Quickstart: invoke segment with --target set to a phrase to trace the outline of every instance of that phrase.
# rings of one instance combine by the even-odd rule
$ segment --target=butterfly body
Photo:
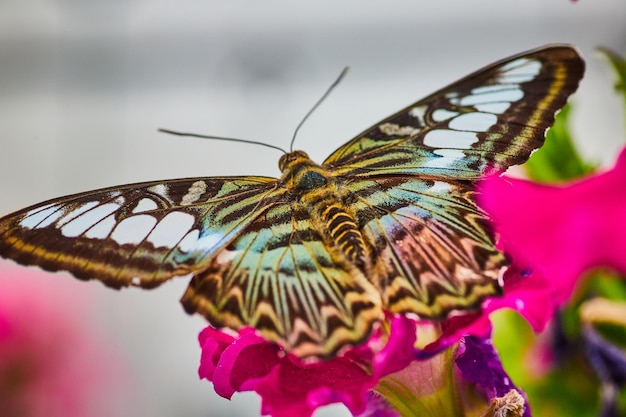
[[[368,259],[368,251],[355,217],[355,213],[349,210],[358,197],[347,188],[347,178],[333,176],[332,171],[312,161],[304,151],[296,151],[284,155],[279,163],[279,167],[283,173],[282,181],[287,191],[295,201],[291,204],[302,204],[307,210],[318,232],[329,246],[334,248],[337,254],[337,261],[345,261],[353,263],[361,268],[367,274],[367,265],[371,264]]]
[[[26,265],[37,265],[50,271],[65,270],[81,279],[97,279],[114,289],[132,285],[151,289],[176,275],[194,275],[181,301],[187,312],[202,314],[215,326],[237,329],[250,325],[297,356],[331,357],[344,347],[364,342],[385,313],[410,313],[426,319],[443,319],[451,313],[476,310],[486,297],[500,294],[502,274],[508,263],[504,254],[497,250],[488,217],[477,205],[476,181],[486,175],[525,161],[543,143],[544,134],[582,76],[584,65],[574,48],[556,45],[514,56],[468,76],[376,124],[336,150],[321,164],[315,163],[302,151],[287,152],[279,161],[281,177],[212,177],[148,182],[97,190],[47,201],[0,218],[0,255]]]

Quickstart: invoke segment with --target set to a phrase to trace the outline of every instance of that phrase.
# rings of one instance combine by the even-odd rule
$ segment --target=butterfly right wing
[[[113,288],[134,285],[151,288],[176,275],[184,275],[203,268],[212,254],[237,236],[243,228],[254,220],[259,205],[276,197],[276,179],[263,177],[209,177],[134,184],[92,191],[52,200],[0,217],[0,256],[25,265],[36,265],[50,271],[68,271],[78,279],[96,279]]]
[[[375,175],[416,175],[440,178],[477,180],[490,170],[505,171],[508,167],[526,162],[532,152],[543,144],[546,130],[553,124],[556,112],[564,106],[568,98],[576,89],[584,71],[584,62],[576,50],[568,45],[551,45],[504,59],[463,78],[394,114],[366,130],[333,152],[323,163],[333,168],[335,173],[353,177],[369,177]]]

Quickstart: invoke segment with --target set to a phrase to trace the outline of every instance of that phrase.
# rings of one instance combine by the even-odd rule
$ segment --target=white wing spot
[[[148,235],[146,240],[152,243],[156,248],[163,247],[172,248],[178,244],[188,232],[195,222],[194,216],[180,211],[176,211],[168,214],[158,222],[150,234]]]
[[[396,124],[389,123],[385,123],[378,126],[380,131],[385,134],[389,136],[406,136],[416,134],[420,130],[410,126],[400,126]]]
[[[496,85],[488,85],[476,87],[471,90],[471,94],[476,94],[474,95],[483,94],[489,94],[498,93],[502,91],[506,91],[508,90],[515,89],[515,87],[509,86],[505,86],[498,84]]]
[[[459,113],[457,112],[447,110],[447,109],[440,108],[433,111],[432,115],[432,119],[436,122],[441,122],[447,120],[451,118],[459,115]]]
[[[102,210],[93,209],[95,210],[82,214],[66,223],[66,219],[69,215],[62,219],[64,225],[61,230],[62,234],[67,237],[76,237],[80,235],[102,220],[103,216]],[[110,215],[108,210],[104,216]],[[76,211],[86,211],[81,209],[75,210]],[[90,208],[94,206],[90,204],[86,204],[90,206]],[[74,213],[73,211],[70,215]]]
[[[148,198],[142,198],[132,211],[132,213],[139,213],[154,210],[158,207],[156,203],[152,200]]]
[[[511,103],[507,102],[497,102],[493,103],[478,104],[474,106],[478,111],[487,113],[498,114],[502,114],[510,107]]]
[[[431,192],[439,194],[443,194],[451,192],[453,189],[451,185],[449,183],[441,181],[435,181],[435,182],[429,189]]]
[[[423,144],[435,148],[451,148],[470,149],[472,144],[476,143],[479,139],[474,132],[470,132],[449,130],[438,130],[429,131],[425,136]],[[437,149],[433,152],[437,153]]]
[[[518,101],[522,99],[524,95],[523,91],[521,89],[513,88],[508,89],[502,89],[489,93],[472,94],[464,97],[459,100],[459,105],[463,106],[467,106],[487,103],[500,102],[505,101],[510,103]]]
[[[199,230],[195,229],[187,233],[186,236],[182,239],[178,245],[178,249],[184,252],[188,252],[194,249],[197,245],[199,234]]]
[[[209,251],[214,248],[224,239],[224,235],[220,233],[212,233],[204,236],[196,240],[195,249],[203,251]]]
[[[189,189],[186,195],[182,198],[181,205],[189,205],[194,203],[199,200],[199,198],[207,191],[207,186],[206,182],[202,181],[195,181]]]
[[[425,126],[425,115],[427,110],[427,106],[423,105],[419,106],[417,106],[412,108],[409,112],[409,115],[417,119],[419,123],[421,126]]]
[[[215,252],[216,248],[219,248],[219,244],[223,242],[225,235],[218,233],[213,233],[207,234],[200,238],[200,233],[198,229],[193,229],[187,233],[183,239],[179,242],[177,247],[180,251],[185,252],[195,251],[210,254]],[[231,251],[222,251],[221,255],[227,252],[231,253]],[[233,254],[238,252],[234,251]]]
[[[147,189],[149,191],[164,197],[168,197],[168,190],[165,184],[159,184],[152,186]]]
[[[460,115],[449,122],[448,127],[455,130],[461,131],[484,132],[488,131],[493,126],[497,123],[497,116],[489,113],[473,112],[475,113],[468,113]]]
[[[120,208],[119,204],[109,203],[103,204],[95,207],[89,203],[82,207],[90,205],[91,210],[87,213],[84,213],[70,221],[62,227],[61,232],[65,237],[76,237],[80,235]],[[93,237],[88,234],[87,232],[86,237]],[[79,209],[74,211],[79,211]]]
[[[107,238],[115,226],[116,225],[115,216],[112,214],[101,220],[87,231],[84,236],[88,238],[103,239]]]
[[[45,220],[49,224],[61,216],[62,214],[57,206],[50,204],[45,206],[29,211],[25,216],[20,222],[20,226],[30,229],[43,227],[45,226],[41,226],[41,222]],[[59,210],[54,215],[52,220],[48,222],[47,218],[53,214],[55,210]]]
[[[86,211],[98,205],[98,201],[94,201],[86,203],[77,209],[73,210],[61,218],[57,224],[60,226],[64,225],[69,222],[73,219],[79,216]]]
[[[427,162],[427,166],[431,168],[451,168],[456,163],[464,159],[465,155],[463,151],[458,149],[437,149],[432,152],[442,158],[435,158]]]
[[[118,223],[111,235],[111,238],[121,245],[126,244],[140,244],[153,229],[157,221],[155,217],[148,215],[136,215],[127,218]]]
[[[537,77],[540,72],[542,67],[542,62],[535,60],[531,60],[527,58],[521,58],[504,65],[501,69],[502,75],[498,78],[500,82],[507,83],[521,83],[531,81]]]

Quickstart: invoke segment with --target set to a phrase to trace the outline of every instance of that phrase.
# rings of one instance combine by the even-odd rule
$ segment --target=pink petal
[[[551,288],[551,294],[557,303],[562,303],[570,296],[583,273],[595,267],[610,267],[620,272],[626,272],[626,196],[624,189],[626,182],[626,151],[623,151],[614,169],[601,174],[592,176],[573,183],[559,186],[541,185],[518,179],[489,177],[481,185],[481,205],[492,217],[501,238],[501,244],[517,265],[522,265],[545,277]]]

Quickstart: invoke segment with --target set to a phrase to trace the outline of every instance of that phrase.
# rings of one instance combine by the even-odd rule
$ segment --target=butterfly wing
[[[485,297],[499,294],[500,288],[498,280],[506,263],[504,255],[495,249],[493,236],[485,214],[476,206],[474,186],[470,181],[454,181],[426,179],[406,176],[384,176],[352,182],[349,186],[360,199],[353,206],[364,237],[370,247],[377,285],[382,295],[384,308],[395,313],[415,313],[424,318],[444,318],[454,310],[470,310],[479,306]]]
[[[360,176],[409,174],[460,179],[478,179],[491,169],[503,171],[510,166],[525,162],[533,151],[543,144],[545,132],[554,122],[555,113],[564,106],[568,98],[576,89],[584,71],[584,63],[575,49],[568,46],[553,46],[517,55],[491,65],[470,75],[411,105],[366,130],[331,154],[324,163],[341,175]]]
[[[176,275],[184,275],[201,269],[214,252],[228,243],[259,214],[253,209],[265,199],[269,202],[275,193],[277,179],[261,177],[213,177],[142,183],[87,192],[45,202],[8,215],[0,219],[0,255],[26,265],[37,265],[49,271],[66,270],[81,279],[98,279],[108,286],[116,288],[132,285],[151,288]]]
[[[374,322],[382,318],[381,295],[357,267],[338,256],[317,231],[306,206],[286,194],[284,203],[273,205],[251,223],[241,235],[216,255],[206,269],[194,277],[182,301],[188,312],[199,312],[207,317],[211,323],[236,329],[248,324],[261,331],[265,338],[277,342],[296,355],[326,357],[332,355],[343,346],[358,344],[370,334]]]
[[[475,182],[485,174],[524,162],[543,143],[545,131],[553,123],[555,114],[575,90],[584,70],[584,63],[572,47],[554,46],[529,52],[501,61],[460,80],[378,123],[335,151],[324,164],[345,180],[354,197],[352,206],[371,253],[378,287],[382,293],[384,307],[393,312],[412,312],[424,317],[445,317],[449,312],[478,306],[485,297],[500,292],[498,278],[507,262],[504,255],[494,248],[494,236],[488,225],[488,217],[476,204]]]

